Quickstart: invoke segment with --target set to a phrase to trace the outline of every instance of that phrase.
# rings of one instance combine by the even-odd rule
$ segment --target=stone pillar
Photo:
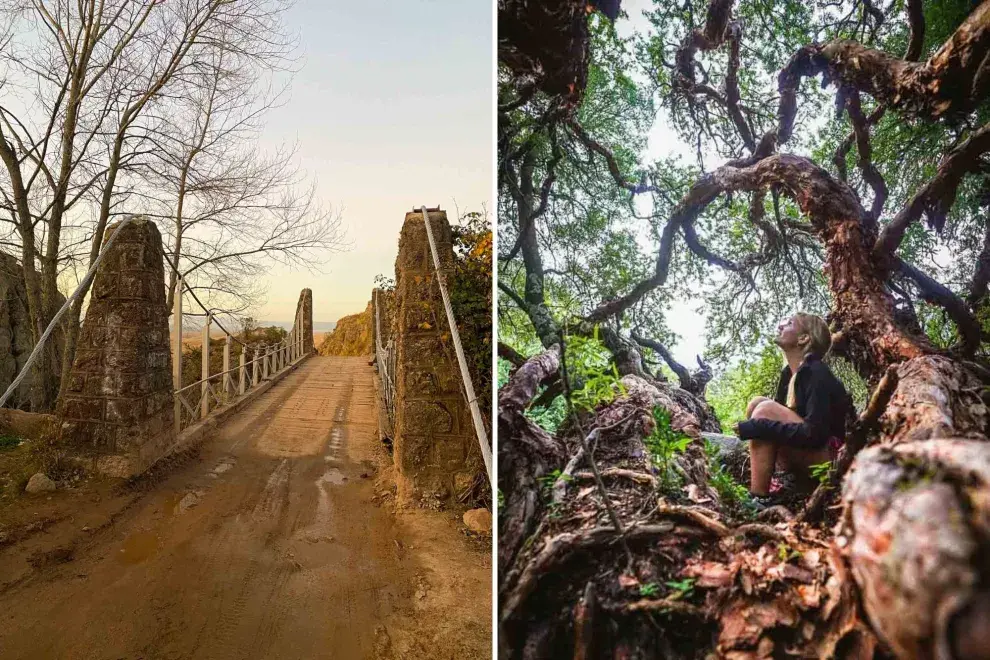
[[[307,288],[301,291],[297,304],[296,318],[301,320],[301,324],[300,329],[302,333],[302,351],[303,355],[315,353],[314,337],[313,330],[313,306],[312,293],[311,289]]]
[[[394,448],[398,497],[401,504],[427,504],[437,500],[450,504],[459,490],[471,480],[475,470],[468,462],[469,448],[475,440],[469,411],[463,397],[459,373],[438,287],[422,214],[417,211],[406,214],[400,238],[396,269],[396,410]],[[453,260],[451,230],[445,212],[437,210],[428,212],[443,269],[449,268]]]
[[[98,471],[116,476],[130,476],[139,473],[164,454],[173,440],[173,400],[170,346],[161,235],[153,222],[140,216],[121,229],[121,233],[97,270],[68,383],[68,388],[58,412],[63,437],[80,452],[92,458]],[[116,223],[106,229],[104,243],[119,229]]]

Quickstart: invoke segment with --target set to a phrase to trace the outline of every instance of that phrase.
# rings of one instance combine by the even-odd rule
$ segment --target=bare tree
[[[0,200],[8,230],[3,243],[20,251],[33,330],[37,339],[60,303],[59,282],[67,271],[84,270],[97,257],[107,224],[118,214],[148,211],[175,227],[171,260],[207,285],[235,297],[248,290],[262,255],[305,263],[308,249],[337,245],[338,229],[335,216],[316,210],[312,189],[299,193],[300,175],[292,166],[291,150],[265,157],[237,142],[256,136],[261,114],[272,105],[251,90],[290,65],[294,44],[281,23],[288,0],[110,0],[0,0],[0,36],[9,42],[0,55],[0,81],[5,94],[0,103],[0,158],[8,175],[0,184]],[[38,407],[51,407],[59,390],[58,370],[66,373],[73,358],[84,299],[81,295],[64,320],[65,348],[60,362],[49,358],[38,369],[43,388]],[[244,99],[234,99],[238,84]],[[181,185],[161,186],[167,180]]]
[[[315,198],[315,186],[306,184],[304,174],[295,166],[295,150],[284,146],[268,154],[256,146],[265,114],[280,102],[286,89],[255,83],[289,63],[287,53],[271,50],[263,60],[243,53],[261,50],[227,42],[213,51],[197,79],[190,81],[188,90],[163,121],[155,140],[160,147],[146,177],[152,185],[141,192],[148,205],[147,214],[164,220],[169,264],[168,302],[171,306],[179,274],[213,308],[228,313],[242,312],[256,302],[261,293],[255,283],[274,262],[297,267],[314,267],[318,255],[343,247],[339,216],[331,209],[322,209]]]

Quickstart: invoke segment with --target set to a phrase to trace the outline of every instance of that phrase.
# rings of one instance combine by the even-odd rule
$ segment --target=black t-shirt
[[[846,417],[852,411],[852,402],[843,385],[820,358],[813,354],[809,354],[798,369],[795,385],[795,411],[804,421],[800,423],[791,423],[762,419],[745,420],[739,424],[739,434],[741,439],[759,439],[799,448],[816,449],[826,446],[830,437],[844,438]],[[790,367],[785,365],[781,373],[775,400],[785,406],[791,375]]]

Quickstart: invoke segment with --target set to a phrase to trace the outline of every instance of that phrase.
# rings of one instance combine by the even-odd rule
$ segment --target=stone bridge
[[[325,438],[333,418],[327,418],[329,385],[295,374],[303,360],[319,362],[305,371],[335,371],[334,358],[315,356],[313,339],[313,297],[310,288],[300,293],[293,329],[276,345],[246,344],[224,332],[222,366],[211,365],[212,319],[207,314],[202,333],[201,364],[196,382],[183,381],[183,295],[175,295],[176,307],[170,312],[165,305],[165,263],[160,232],[152,221],[136,217],[124,226],[114,225],[107,230],[104,242],[120,231],[97,271],[66,394],[57,411],[59,433],[73,454],[101,473],[123,477],[137,476],[163,457],[194,445],[284,379],[284,387],[296,388],[288,403],[300,415],[288,425],[311,440]],[[389,313],[375,316],[376,344],[390,347],[392,368],[384,369],[383,354],[378,354],[379,387],[368,394],[381,410],[379,435],[392,438],[398,499],[406,505],[451,504],[484,470],[450,343],[450,332],[440,300],[422,213],[410,212],[404,219],[395,266],[397,288],[384,301]],[[437,209],[428,212],[442,268],[449,268],[453,261],[451,231],[445,212]],[[375,290],[372,298],[377,308],[385,297]],[[382,396],[386,379],[393,396]]]
[[[418,213],[406,217],[397,264],[398,291],[379,337],[392,347],[377,356],[328,357],[314,354],[312,331],[314,297],[308,289],[300,294],[295,325],[284,341],[271,346],[230,338],[210,322],[203,331],[205,362],[191,349],[181,354],[181,319],[197,311],[193,291],[177,296],[179,307],[167,310],[161,236],[153,223],[140,218],[107,230],[115,238],[99,268],[71,377],[71,391],[61,404],[59,427],[70,456],[120,478],[149,472],[139,488],[119,488],[103,479],[82,479],[69,488],[24,495],[24,503],[0,511],[21,516],[14,527],[5,516],[0,527],[0,611],[17,612],[0,626],[0,655],[5,660],[44,658],[367,658],[430,657],[480,658],[491,652],[491,551],[448,514],[429,509],[460,509],[459,489],[479,487],[480,462],[449,350],[443,311],[438,307],[427,255],[423,220]],[[376,411],[375,362],[383,376],[391,372],[396,415]],[[441,211],[428,215],[450,263],[450,233]],[[468,517],[476,534],[491,530],[489,516]],[[381,506],[394,495],[420,509]],[[383,430],[394,440],[392,457],[381,440]]]

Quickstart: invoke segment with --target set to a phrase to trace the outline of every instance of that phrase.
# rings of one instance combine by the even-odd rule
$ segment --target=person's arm
[[[791,374],[789,366],[785,365],[782,369],[779,376],[777,388],[774,399],[778,403],[785,406],[787,405],[787,394],[789,386]]]
[[[765,419],[751,419],[738,423],[738,435],[742,440],[754,439],[765,440],[800,448],[818,448],[827,443],[829,423],[829,394],[826,382],[816,373],[809,373],[802,383],[798,382],[806,392],[805,419],[800,423],[791,423]]]

